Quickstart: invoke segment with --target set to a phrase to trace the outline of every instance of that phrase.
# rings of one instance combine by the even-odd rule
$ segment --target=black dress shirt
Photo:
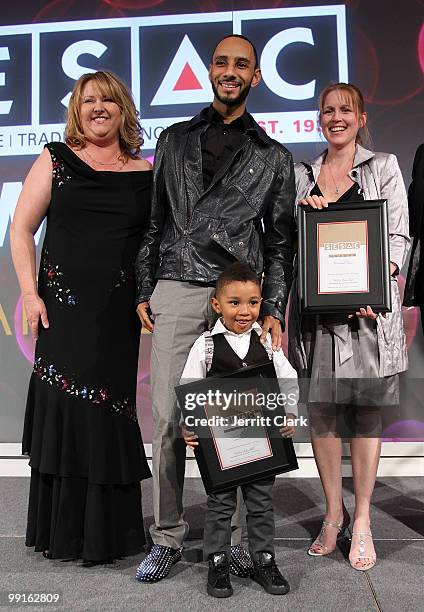
[[[245,132],[250,126],[250,120],[247,111],[241,116],[232,122],[227,124],[223,120],[222,116],[211,106],[205,109],[205,117],[210,125],[201,136],[202,169],[203,177],[203,185],[205,190],[209,187],[215,175],[227,162],[231,158],[235,151],[241,147],[247,138]]]

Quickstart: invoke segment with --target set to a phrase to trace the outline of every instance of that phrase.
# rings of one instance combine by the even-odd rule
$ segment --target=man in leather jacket
[[[251,87],[259,85],[261,77],[256,51],[249,39],[232,34],[220,41],[214,52],[209,76],[214,94],[213,104],[189,121],[175,124],[163,131],[157,143],[150,226],[142,240],[136,264],[138,314],[147,330],[153,331],[151,373],[154,429],[153,438],[153,499],[155,523],[150,530],[155,547],[137,570],[137,579],[146,582],[159,580],[168,574],[172,564],[181,559],[181,547],[189,529],[183,515],[182,497],[185,463],[185,446],[179,432],[179,413],[176,405],[174,387],[179,381],[191,346],[197,337],[214,322],[210,301],[216,279],[225,268],[236,260],[248,263],[260,276],[263,272],[262,339],[271,330],[273,348],[280,348],[286,306],[292,280],[295,187],[292,157],[286,149],[266,134],[246,111],[246,98]]]

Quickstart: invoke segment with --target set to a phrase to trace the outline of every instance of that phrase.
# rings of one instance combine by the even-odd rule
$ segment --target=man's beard
[[[233,107],[239,106],[244,102],[247,97],[251,87],[251,83],[245,87],[245,89],[240,91],[239,95],[234,98],[226,98],[220,95],[217,90],[215,86],[214,82],[211,82],[212,89],[215,97],[217,99],[223,104],[230,106],[235,106]],[[227,81],[230,82],[232,81]]]

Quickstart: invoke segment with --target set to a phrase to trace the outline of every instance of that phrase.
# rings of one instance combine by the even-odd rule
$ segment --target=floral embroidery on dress
[[[51,387],[95,404],[102,404],[109,409],[118,414],[129,417],[133,421],[137,422],[136,406],[126,397],[122,399],[117,399],[111,398],[109,388],[106,386],[99,387],[78,383],[76,379],[72,376],[59,372],[55,365],[50,363],[46,363],[41,357],[35,359],[34,368],[34,373],[42,380],[48,383]]]
[[[56,299],[62,304],[66,306],[72,307],[76,305],[76,298],[72,293],[70,288],[65,285],[64,278],[64,274],[58,265],[53,263],[49,260],[49,255],[47,249],[44,249],[41,268],[45,274],[46,278],[46,286],[53,291]]]
[[[72,179],[70,175],[66,174],[64,163],[59,161],[55,153],[50,149],[49,149],[52,161],[52,172],[53,176],[52,181],[53,185],[58,188],[62,187],[65,183]]]

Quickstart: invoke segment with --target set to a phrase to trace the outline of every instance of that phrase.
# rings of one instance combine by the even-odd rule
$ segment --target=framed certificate
[[[390,270],[388,232],[387,200],[373,200],[368,201],[337,203],[330,203],[328,209],[318,210],[308,206],[299,206],[299,291],[302,311],[308,313],[356,312],[359,308],[369,306],[376,312],[391,312]]]
[[[195,450],[195,455],[206,491],[212,493],[228,490],[243,484],[273,475],[296,469],[298,467],[292,440],[282,437],[279,430],[285,423],[285,413],[284,404],[290,401],[280,389],[271,361],[262,365],[245,367],[224,377],[212,377],[176,386],[176,393],[187,429],[196,433],[199,438],[199,445]]]

